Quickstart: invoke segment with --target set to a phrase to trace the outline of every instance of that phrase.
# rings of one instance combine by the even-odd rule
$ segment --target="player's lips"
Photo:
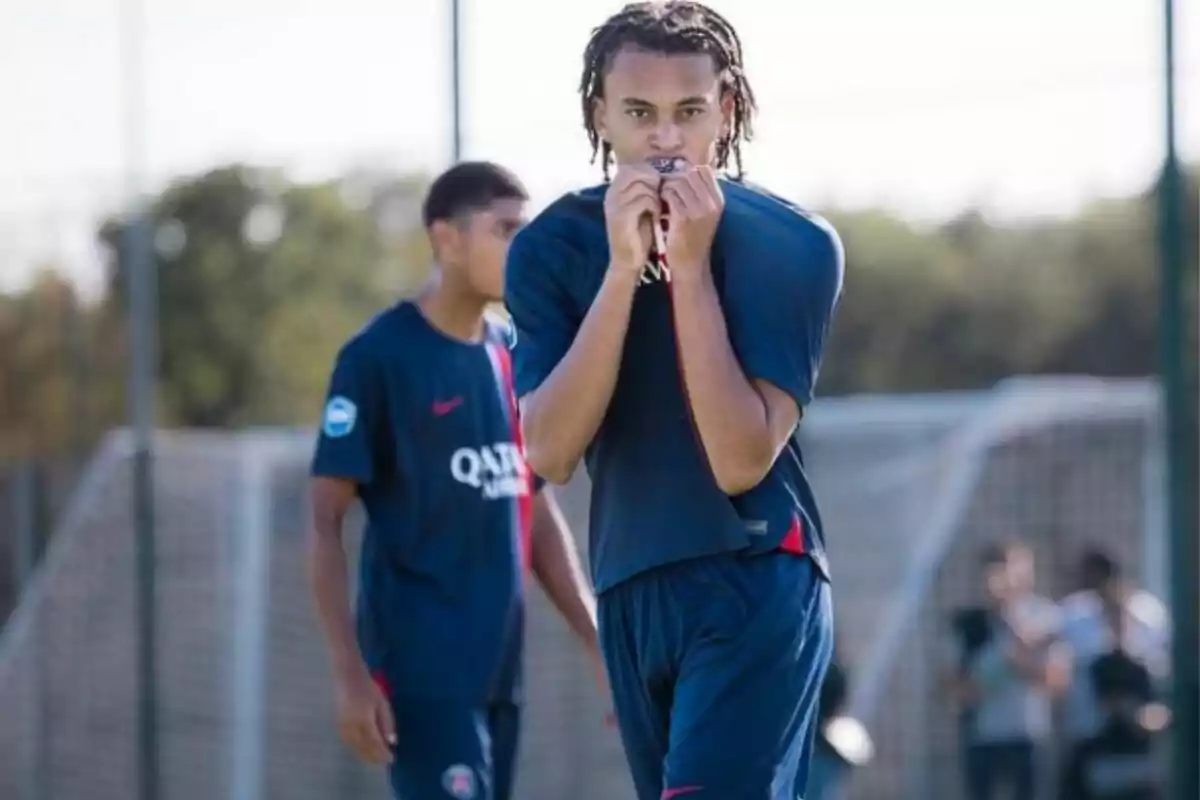
[[[653,157],[647,160],[648,164],[661,174],[668,174],[681,171],[689,165],[688,160],[682,157],[673,156],[671,157]]]

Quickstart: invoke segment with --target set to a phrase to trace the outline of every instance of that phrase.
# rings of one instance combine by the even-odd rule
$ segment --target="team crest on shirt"
[[[452,477],[458,482],[479,490],[484,498],[490,500],[523,496],[529,493],[529,485],[527,468],[522,452],[513,442],[500,442],[476,448],[466,447],[457,450],[451,455],[450,468]]]
[[[476,796],[476,780],[474,772],[471,768],[463,764],[456,764],[447,768],[442,777],[442,785],[447,794],[457,800],[473,800]]]
[[[354,402],[343,396],[334,396],[329,399],[324,410],[322,430],[327,437],[332,438],[344,437],[352,432],[355,426],[357,417],[357,408]]]

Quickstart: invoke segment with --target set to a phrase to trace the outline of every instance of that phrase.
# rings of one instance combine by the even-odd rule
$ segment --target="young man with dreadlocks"
[[[581,88],[585,126],[605,171],[605,184],[562,197],[516,236],[508,255],[505,297],[517,329],[514,369],[530,466],[549,481],[565,482],[585,457],[591,481],[590,562],[599,599],[600,635],[622,738],[640,800],[697,795],[722,800],[804,796],[819,692],[832,647],[831,603],[819,516],[793,433],[812,394],[826,335],[842,285],[843,257],[838,237],[825,222],[743,182],[740,144],[750,137],[755,101],[743,67],[741,41],[726,19],[698,2],[632,3],[595,30],[586,50]],[[732,162],[733,179],[716,176]]]

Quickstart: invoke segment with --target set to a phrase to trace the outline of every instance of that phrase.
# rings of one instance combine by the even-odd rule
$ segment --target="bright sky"
[[[1067,213],[1086,197],[1130,192],[1144,186],[1161,155],[1160,1],[1145,0],[714,0],[741,31],[761,108],[759,136],[748,153],[754,179],[807,205],[883,205],[913,217],[942,216],[973,203],[1003,214]],[[358,163],[437,170],[449,159],[449,0],[142,0],[146,10],[146,107],[143,157],[152,188],[168,177],[234,159],[288,167],[298,176],[330,174]],[[0,17],[0,289],[23,281],[35,259],[53,258],[86,282],[98,274],[90,226],[121,197],[123,164],[119,0],[3,0]],[[466,155],[500,160],[519,171],[542,203],[570,187],[593,181],[575,93],[582,48],[590,29],[621,4],[620,0],[464,0]],[[1185,158],[1200,158],[1200,23],[1194,8],[1179,20],[1180,138]]]

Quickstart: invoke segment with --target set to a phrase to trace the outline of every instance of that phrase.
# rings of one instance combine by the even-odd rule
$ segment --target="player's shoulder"
[[[726,213],[737,219],[753,217],[759,221],[766,220],[789,238],[803,240],[816,251],[823,251],[838,258],[842,257],[842,243],[836,229],[825,217],[759,185],[745,180],[731,180],[721,182],[726,200]]]
[[[515,235],[512,247],[515,252],[528,252],[532,247],[542,251],[551,250],[580,251],[589,246],[597,235],[604,236],[604,211],[603,207],[606,185],[602,184],[564,194],[549,204]]]
[[[531,225],[539,225],[545,229],[566,232],[577,226],[604,222],[604,202],[608,184],[598,184],[589,187],[565,193],[552,202],[537,215]]]
[[[831,287],[835,296],[840,293],[844,278],[845,258],[843,245],[833,225],[824,217],[755,184],[731,180],[722,182],[725,199],[725,208],[720,235],[733,243],[732,247],[761,246],[761,242],[769,242],[771,252],[784,256],[780,262],[789,267],[788,272],[807,281],[814,279]]]
[[[410,301],[401,301],[377,312],[343,343],[338,353],[338,361],[349,360],[360,362],[369,362],[377,360],[384,353],[404,353],[406,348],[399,348],[395,346],[410,336],[415,311]]]

